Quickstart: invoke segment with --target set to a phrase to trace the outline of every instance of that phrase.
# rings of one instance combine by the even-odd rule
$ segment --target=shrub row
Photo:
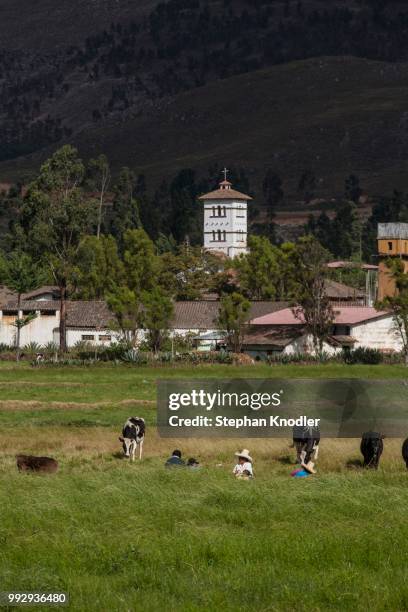
[[[314,355],[298,353],[290,355],[284,354],[271,355],[268,359],[269,364],[302,364],[325,363],[335,363],[358,364],[377,365],[381,363],[396,364],[404,362],[404,357],[401,353],[385,354],[376,349],[364,347],[360,347],[353,350],[345,350],[334,355],[324,352],[319,355]]]

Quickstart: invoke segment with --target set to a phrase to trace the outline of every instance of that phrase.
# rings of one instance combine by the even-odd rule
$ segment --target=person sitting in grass
[[[187,467],[193,469],[197,469],[201,468],[201,466],[198,460],[194,458],[189,458],[187,462]]]
[[[238,463],[234,466],[233,473],[237,478],[245,479],[253,478],[253,470],[252,459],[250,455],[248,449],[244,449],[240,452],[235,453],[235,455],[238,459]]]
[[[182,455],[182,454],[180,450],[176,449],[177,450],[174,450],[171,457],[166,460],[165,467],[185,466],[185,461],[181,459]]]

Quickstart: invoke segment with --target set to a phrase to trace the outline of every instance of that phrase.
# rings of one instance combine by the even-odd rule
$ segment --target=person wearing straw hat
[[[248,479],[253,477],[253,471],[252,458],[249,453],[249,449],[244,449],[241,451],[234,454],[238,458],[238,462],[233,469],[233,473],[237,478]]]

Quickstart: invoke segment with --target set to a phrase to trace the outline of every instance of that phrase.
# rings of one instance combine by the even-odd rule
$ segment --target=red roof
[[[334,308],[335,324],[353,325],[381,317],[387,315],[391,314],[386,311],[379,311],[372,307],[344,307]],[[295,317],[291,308],[284,309],[256,318],[250,322],[254,325],[304,325],[304,320],[301,314],[299,318]]]
[[[198,198],[200,200],[237,200],[248,201],[253,199],[250,196],[242,193],[231,188],[231,183],[225,180],[221,182],[219,189],[213,191],[203,195]]]
[[[364,270],[377,270],[378,266],[370,264],[360,264],[355,262],[347,261],[333,261],[327,263],[327,267],[332,269],[353,268],[360,268]]]

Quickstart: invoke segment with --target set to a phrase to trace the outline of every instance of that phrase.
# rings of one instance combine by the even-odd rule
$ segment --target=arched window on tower
[[[223,234],[223,240],[225,243],[226,239],[226,232],[224,229]]]
[[[218,241],[222,242],[220,241],[222,241],[222,237],[221,230],[218,230],[217,235],[218,233]]]
[[[227,207],[223,206],[223,215],[221,216],[226,217],[226,208]]]
[[[216,215],[216,210],[214,205],[212,208],[212,216],[215,217]]]
[[[222,212],[221,207],[222,206],[218,205],[218,216],[220,217],[222,216]]]
[[[216,239],[216,232],[214,231],[212,231],[212,239],[215,243]]]

